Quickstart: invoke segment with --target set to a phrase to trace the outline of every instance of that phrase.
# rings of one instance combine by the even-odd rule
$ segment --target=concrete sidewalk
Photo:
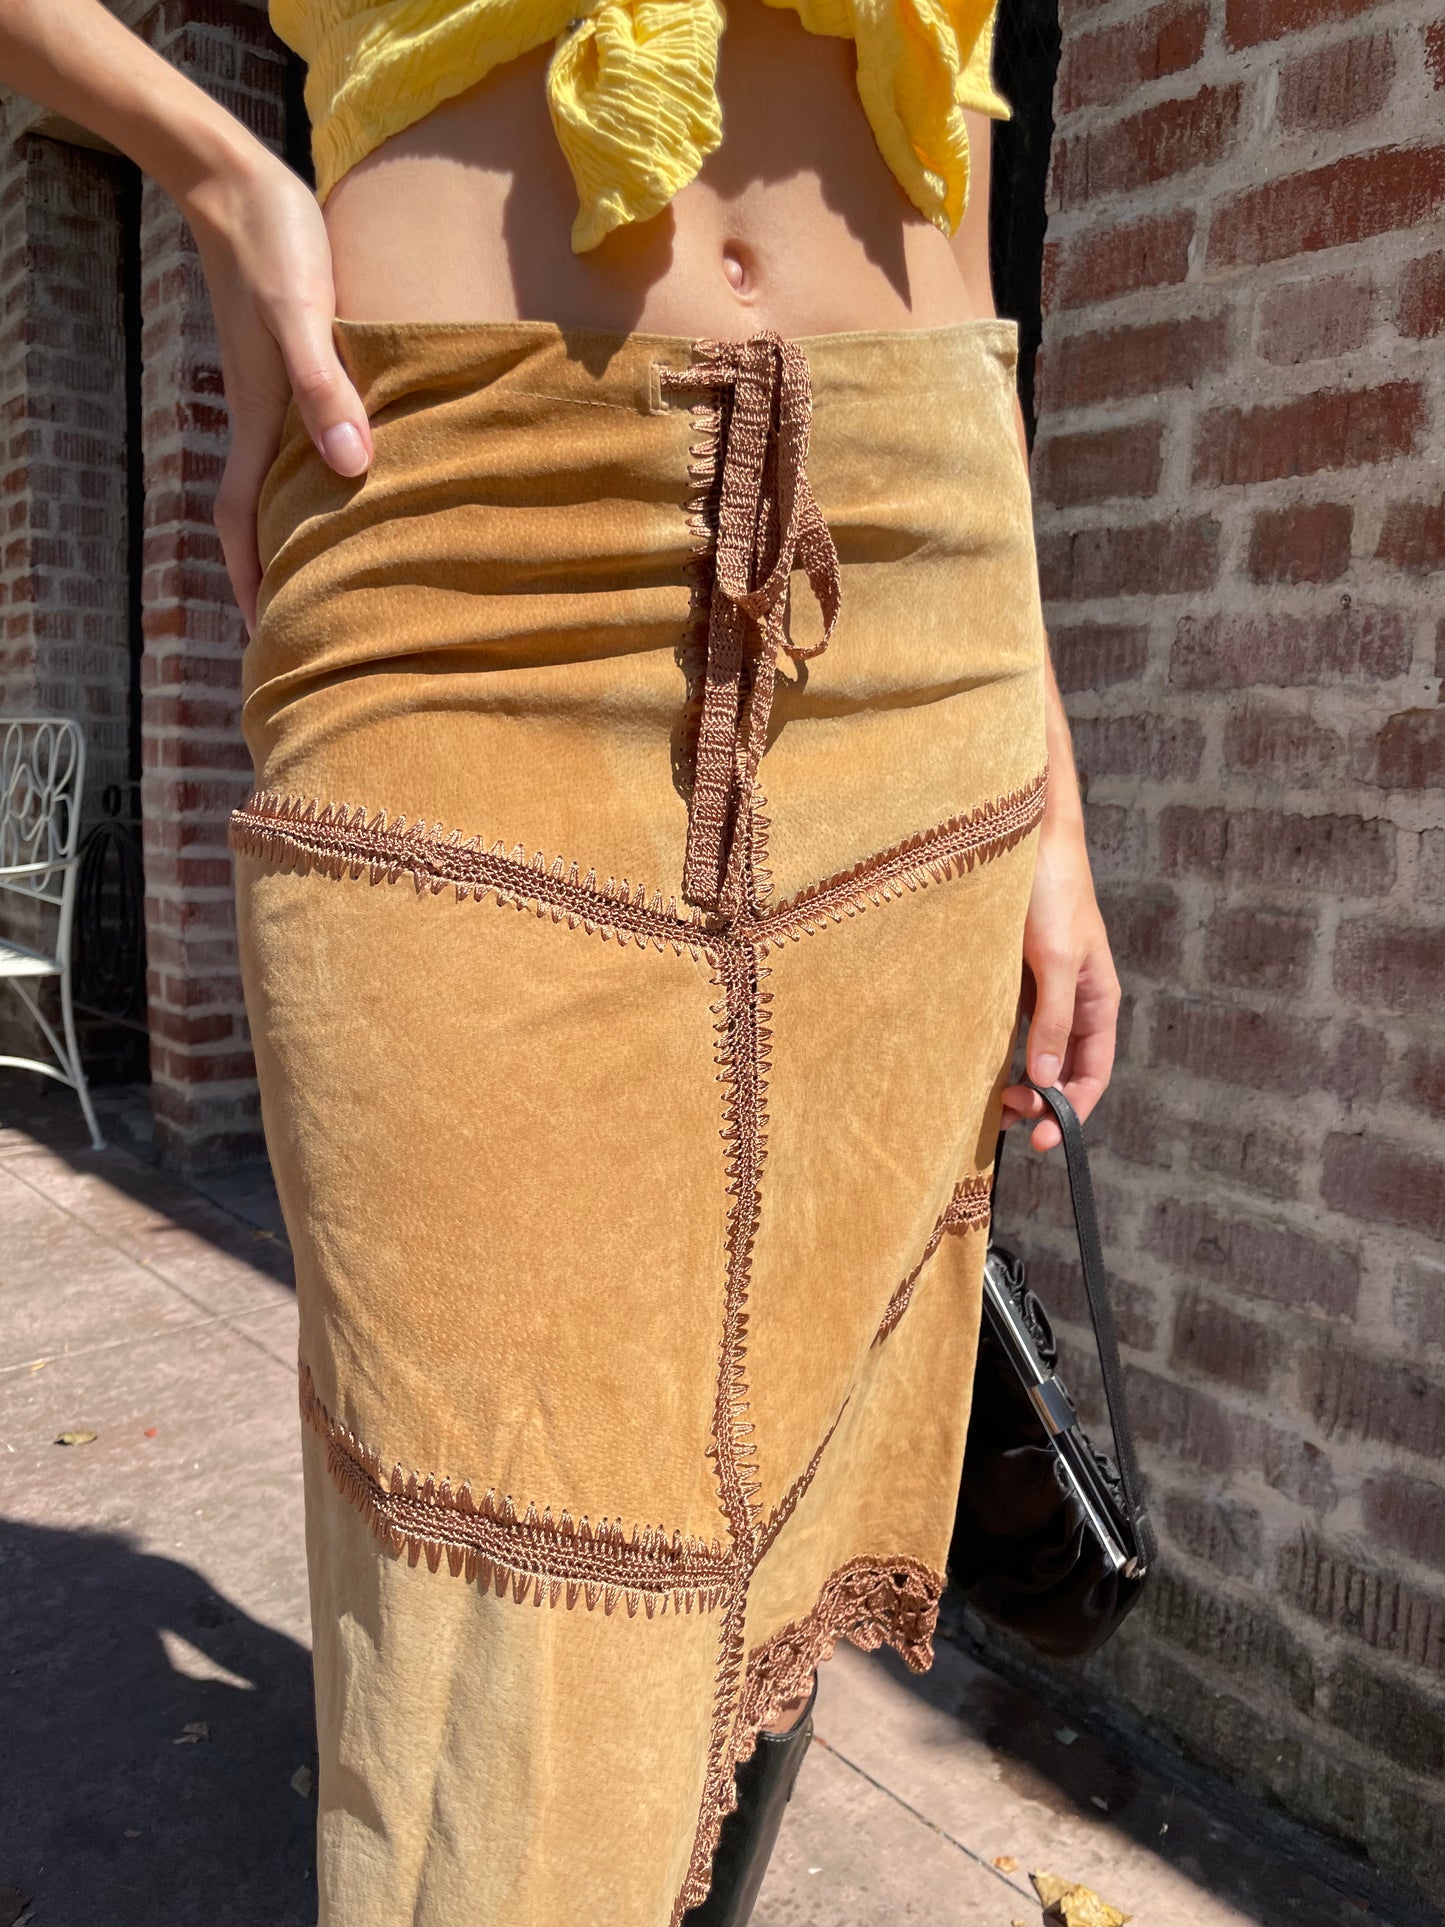
[[[312,1927],[314,1768],[295,1389],[295,1312],[288,1255],[265,1174],[241,1169],[195,1190],[161,1174],[144,1157],[143,1106],[108,1103],[106,1126],[137,1149],[89,1153],[62,1092],[42,1103],[14,1078],[0,1080],[0,1870],[0,1927]],[[1028,1870],[1041,1868],[1087,1883],[1144,1927],[1357,1927],[1366,1918],[1406,1927],[1440,1917],[1380,1886],[1327,1845],[1215,1801],[1197,1778],[1141,1770],[1118,1744],[1060,1726],[1059,1716],[941,1640],[934,1671],[918,1680],[889,1658],[844,1651],[823,1672],[816,1729],[755,1927],[1040,1927]],[[94,1433],[93,1441],[61,1447],[61,1433]],[[635,1927],[632,1923],[559,1922],[557,1927]]]

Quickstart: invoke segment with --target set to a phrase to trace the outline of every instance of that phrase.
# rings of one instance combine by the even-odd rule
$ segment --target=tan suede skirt
[[[340,344],[372,420],[377,458],[360,482],[327,470],[292,412],[262,499],[262,615],[245,657],[245,725],[258,791],[233,820],[245,980],[269,1143],[299,1272],[301,1393],[320,1748],[320,1890],[323,1927],[669,1927],[704,1896],[737,1761],[840,1637],[928,1666],[970,1408],[993,1143],[1019,993],[1021,937],[1044,793],[1043,645],[1029,489],[1013,429],[1015,326],[986,319],[936,330],[713,344],[519,324],[337,324]]]

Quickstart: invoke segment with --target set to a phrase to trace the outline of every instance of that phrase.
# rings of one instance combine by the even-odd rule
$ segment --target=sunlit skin
[[[806,33],[790,10],[730,0],[718,74],[724,142],[661,215],[618,231],[582,257],[568,245],[577,194],[546,114],[546,47],[515,61],[383,144],[342,178],[321,211],[313,193],[239,123],[92,0],[0,0],[0,79],[113,143],[169,191],[193,228],[213,301],[233,437],[215,516],[237,601],[250,629],[260,580],[255,506],[291,394],[320,452],[342,474],[362,473],[373,455],[366,413],[337,356],[331,320],[527,320],[740,339],[766,326],[786,335],[942,325],[995,314],[986,247],[990,121],[968,114],[973,163],[968,211],[951,241],[915,211],[880,156],[857,95],[852,43]],[[1045,681],[1051,777],[1022,949],[1022,1007],[1029,1016],[1027,1074],[1041,1085],[1060,1081],[1082,1117],[1090,1113],[1112,1074],[1119,989],[1092,883],[1066,720],[1051,668]],[[1057,1146],[1060,1132],[1027,1084],[1005,1089],[1005,1122],[1028,1120],[1036,1149]],[[780,1713],[773,1731],[790,1725],[802,1701]],[[1015,411],[1021,459],[1028,461],[1021,412]]]

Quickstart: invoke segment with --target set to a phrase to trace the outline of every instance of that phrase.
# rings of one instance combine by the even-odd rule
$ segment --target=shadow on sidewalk
[[[300,1767],[315,1775],[310,1656],[300,1644],[246,1615],[180,1562],[142,1552],[119,1534],[51,1530],[0,1519],[0,1731],[4,1734],[0,1823],[0,1886],[32,1897],[34,1927],[310,1927],[315,1920],[314,1801],[291,1784]]]
[[[294,1267],[269,1167],[264,1159],[250,1158],[186,1178],[160,1168],[153,1138],[148,1094],[143,1086],[98,1087],[91,1091],[108,1145],[102,1152],[92,1150],[72,1094],[63,1088],[13,1071],[0,1070],[0,1163],[40,1150],[63,1162],[72,1172],[93,1176],[121,1196],[163,1216],[278,1283],[294,1288]]]

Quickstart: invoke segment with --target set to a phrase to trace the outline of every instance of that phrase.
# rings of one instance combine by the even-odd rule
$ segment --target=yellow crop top
[[[379,144],[510,60],[554,40],[547,82],[551,119],[579,191],[571,247],[585,252],[623,223],[652,218],[696,173],[723,134],[715,84],[719,37],[727,21],[722,0],[268,0],[273,30],[308,63],[306,91],[319,198],[323,201],[344,172]],[[1009,119],[1012,107],[992,86],[991,59],[995,0],[766,0],[766,4],[795,9],[805,29],[856,41],[858,91],[881,153],[918,210],[947,233],[954,232],[967,202],[968,144],[962,108]]]

